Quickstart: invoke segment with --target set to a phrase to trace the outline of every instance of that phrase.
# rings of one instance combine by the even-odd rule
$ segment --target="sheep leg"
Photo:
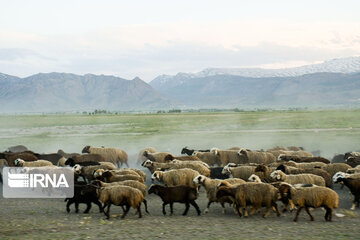
[[[212,202],[213,204],[213,201],[209,201],[205,210],[204,211],[205,214],[209,212],[209,208],[211,204]]]
[[[220,202],[221,205],[223,209],[223,214],[227,213],[226,212],[225,206],[224,202]]]
[[[147,201],[145,198],[143,201],[145,206],[145,210],[147,214],[148,213],[149,214],[147,206]]]
[[[140,203],[137,208],[137,211],[139,215],[139,219],[140,218],[142,217],[141,210],[141,203]]]
[[[130,205],[126,204],[125,212],[124,210],[122,217],[121,215],[121,219],[125,218],[125,217],[129,211],[130,207]]]
[[[89,211],[91,208],[91,202],[87,202],[86,205],[87,203],[87,207],[84,212],[85,214],[89,213]]]
[[[296,213],[296,215],[293,221],[296,222],[298,218],[298,216],[303,207],[299,207],[299,208]]]
[[[278,207],[277,203],[273,203],[273,208],[275,208],[275,213],[276,211],[278,218],[281,214]]]
[[[110,217],[110,213],[109,215],[110,211],[110,207],[111,205],[109,202],[107,205],[107,211],[106,212],[104,211],[105,216],[106,214],[107,219],[111,218]],[[104,203],[104,209],[105,207],[106,203],[105,205]]]
[[[97,205],[98,205],[99,209],[99,211],[100,213],[104,211],[103,210],[101,203],[97,200],[93,202]]]
[[[243,206],[244,212],[244,217],[248,217],[248,213],[246,205],[244,208]]]
[[[165,209],[166,203],[163,203],[162,207],[163,205],[162,213],[163,211],[163,215],[166,215],[166,213]]]
[[[170,214],[172,217],[173,213],[173,202],[170,203],[170,208],[171,214]]]
[[[251,206],[250,215],[253,215],[256,211],[258,209],[253,206]]]
[[[78,213],[79,211],[79,203],[77,202],[75,202],[75,207],[76,211],[74,212]]]
[[[193,200],[191,201],[190,202],[190,203],[193,207],[194,205],[195,210],[196,209],[198,216],[200,216],[201,212],[199,207],[195,201]]]
[[[66,206],[66,210],[69,214],[70,210],[70,206],[73,202],[72,199],[69,199]]]
[[[310,216],[310,220],[313,221],[314,221],[314,219],[309,210],[307,206],[305,206],[305,209],[309,216]]]
[[[187,211],[188,212],[190,206],[189,202],[187,202],[185,203],[186,207],[184,213],[182,214],[183,216],[187,215]]]
[[[271,207],[266,207],[266,211],[264,215],[263,214],[263,218],[265,218],[269,216],[271,209]]]
[[[235,206],[234,209],[235,207],[237,214],[238,212],[239,217],[242,217],[242,212],[241,207],[237,204],[235,204]]]

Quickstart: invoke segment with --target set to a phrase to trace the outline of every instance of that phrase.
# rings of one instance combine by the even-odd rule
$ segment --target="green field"
[[[207,148],[216,147],[223,148],[238,146],[254,149],[264,149],[279,145],[291,145],[304,146],[308,151],[321,150],[322,156],[331,157],[336,153],[360,149],[360,110],[328,110],[326,111],[284,111],[262,112],[239,112],[160,114],[134,114],[100,115],[26,115],[0,116],[0,150],[4,150],[8,147],[13,145],[22,144],[37,152],[55,152],[60,148],[68,152],[78,152],[86,145],[114,147],[119,147],[125,149],[133,159],[136,153],[142,148],[150,146],[156,147],[160,151],[169,151],[175,154],[180,153],[181,148],[185,146],[192,148]]]

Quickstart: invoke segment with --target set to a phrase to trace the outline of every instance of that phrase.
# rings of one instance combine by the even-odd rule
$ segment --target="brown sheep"
[[[238,153],[240,156],[244,156],[246,164],[247,163],[265,164],[269,164],[275,162],[276,162],[276,158],[272,153],[264,152],[249,151],[243,148],[241,149],[240,149]]]
[[[280,170],[276,170],[270,174],[270,177],[276,181],[281,181],[286,182],[290,184],[314,184],[320,186],[325,186],[325,180],[320,176],[319,176],[312,174],[303,174],[291,175],[287,175]]]
[[[239,155],[239,151],[231,150],[220,150],[216,148],[212,148],[211,150],[211,154],[212,153],[220,159],[221,165],[222,166],[224,166],[230,163],[241,164],[247,163],[246,162],[246,160],[244,156]]]
[[[323,207],[326,209],[325,220],[330,222],[332,219],[332,210],[338,207],[338,194],[334,191],[328,188],[324,187],[317,186],[309,187],[297,187],[295,188],[289,184],[283,183],[279,188],[279,192],[281,197],[292,201],[298,208],[294,220],[296,222],[298,218],[300,212],[304,207],[310,218],[311,221],[314,221],[314,217],[310,214],[309,207],[314,208]]]
[[[217,186],[223,181],[229,183],[230,187],[232,184],[229,182],[235,182],[235,184],[245,183],[245,181],[241,179],[237,179],[237,181],[231,181],[231,179],[222,180],[218,179],[211,179],[203,175],[199,175],[193,179],[194,184],[199,184],[204,187],[206,191],[206,195],[208,199],[208,203],[206,208],[203,213],[208,213],[211,203],[215,202],[219,202],[221,205],[223,209],[223,213],[225,213],[225,203],[230,203],[230,204],[234,203],[230,199],[226,197],[219,199],[216,198],[216,196]]]
[[[137,164],[140,165],[145,161],[148,159],[144,156],[144,152],[147,151],[149,153],[153,153],[158,152],[156,151],[158,150],[153,147],[148,147],[146,148],[141,150],[138,155]]]
[[[198,187],[193,183],[193,180],[196,176],[201,175],[197,171],[187,168],[183,168],[185,169],[178,169],[170,170],[165,172],[159,171],[155,171],[152,175],[152,181],[157,180],[164,183],[167,186],[175,186],[184,185],[189,186],[194,188]]]
[[[252,209],[250,214],[256,213],[254,212],[263,206],[267,207],[266,208],[266,213],[262,216],[265,218],[269,215],[272,207],[274,207],[277,213],[277,216],[281,216],[276,202],[278,198],[278,190],[270,184],[262,183],[249,183],[240,184],[233,187],[229,187],[223,186],[218,189],[216,196],[218,198],[226,196],[232,197],[235,201],[236,208],[237,212],[240,217],[242,216],[241,209],[239,208],[244,208],[245,212],[244,216],[246,217],[248,216],[247,209],[246,210],[247,205],[251,205]]]
[[[193,155],[197,157],[203,162],[204,162],[210,166],[212,166],[216,165],[220,166],[221,164],[220,158],[216,155],[215,155],[211,152],[195,152]]]
[[[143,154],[145,158],[154,162],[156,162],[165,163],[166,161],[165,162],[165,157],[166,157],[171,153],[165,152],[159,152],[151,153],[145,150]]]
[[[34,161],[38,160],[34,153],[30,152],[12,153],[8,153],[2,152],[4,153],[0,153],[0,159],[5,159],[10,167],[14,167],[15,165],[14,163],[17,158],[21,159],[25,161]]]
[[[132,187],[137,189],[141,191],[144,196],[144,198],[147,194],[147,186],[143,183],[138,182],[140,181],[132,180],[127,180],[119,182],[116,182],[106,183],[99,180],[95,180],[90,184],[100,187],[109,187],[117,185],[120,185]],[[147,202],[145,198],[144,199],[143,201],[144,203],[146,213],[149,213],[147,207]]]
[[[125,217],[131,207],[137,210],[140,219],[142,217],[141,210],[140,206],[144,199],[144,195],[138,189],[127,186],[116,185],[109,187],[102,187],[97,190],[97,194],[100,201],[105,205],[103,207],[104,213],[109,220],[110,216],[110,208],[111,204],[118,206],[125,206],[125,209],[121,218]],[[105,211],[106,206],[107,210]]]
[[[82,153],[89,153],[102,155],[107,162],[112,162],[112,163],[120,168],[123,164],[126,164],[127,167],[129,167],[128,162],[128,155],[124,150],[117,148],[103,148],[105,147],[98,148],[89,146],[85,146],[82,151]]]
[[[345,163],[332,163],[321,167],[321,169],[322,169],[328,172],[332,178],[337,172],[346,172],[351,166]]]
[[[144,181],[142,177],[134,175],[117,175],[109,171],[105,171],[102,175],[102,179],[104,179],[104,181],[108,183],[120,181],[131,180],[140,181],[138,182],[144,183]]]

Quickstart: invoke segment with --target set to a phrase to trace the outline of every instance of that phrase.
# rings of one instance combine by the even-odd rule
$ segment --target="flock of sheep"
[[[250,209],[250,215],[261,212],[262,208],[266,208],[263,218],[268,217],[272,209],[278,216],[282,215],[277,203],[282,205],[282,211],[289,211],[297,209],[294,220],[297,221],[300,211],[304,208],[312,221],[315,220],[308,209],[322,207],[326,210],[325,221],[332,221],[332,210],[338,207],[339,197],[332,189],[334,183],[341,183],[348,187],[354,197],[352,208],[359,207],[360,199],[360,152],[350,152],[343,155],[342,160],[330,161],[326,158],[314,156],[300,147],[276,147],[271,149],[257,151],[236,147],[228,149],[219,149],[195,150],[183,148],[179,156],[166,152],[160,152],[151,147],[141,150],[138,156],[137,164],[143,166],[143,171],[136,168],[120,168],[124,165],[128,166],[128,155],[123,149],[85,146],[81,153],[66,153],[61,150],[52,154],[37,154],[21,146],[18,146],[0,154],[0,166],[38,167],[45,169],[64,167],[71,167],[74,172],[75,180],[74,197],[65,199],[67,212],[70,212],[70,205],[75,204],[76,213],[81,202],[87,204],[86,213],[91,209],[91,203],[98,205],[99,209],[109,220],[111,205],[121,206],[123,210],[122,218],[125,217],[131,207],[137,211],[138,216],[142,217],[141,205],[143,202],[148,213],[146,195],[154,193],[162,199],[162,213],[166,214],[165,208],[168,203],[172,215],[174,202],[183,203],[186,207],[183,215],[187,214],[191,204],[200,216],[201,212],[196,200],[201,192],[200,188],[204,188],[208,202],[204,213],[208,213],[211,203],[220,203],[225,213],[225,203],[231,204],[238,215],[247,217]],[[146,184],[146,170],[151,172],[151,180],[163,184],[152,184],[149,188]]]

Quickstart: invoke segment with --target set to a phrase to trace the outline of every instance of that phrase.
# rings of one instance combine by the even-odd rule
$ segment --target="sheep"
[[[321,169],[322,169],[328,172],[332,178],[337,172],[345,172],[350,168],[352,167],[345,163],[332,163],[321,167]]]
[[[347,173],[352,174],[356,173],[354,174],[360,173],[360,165],[357,166],[353,168],[349,168],[346,172]]]
[[[145,150],[143,154],[145,158],[154,162],[158,162],[165,163],[166,161],[165,162],[165,157],[169,155],[171,153],[165,152],[159,152],[151,153]]]
[[[101,155],[97,154],[81,154],[83,155],[75,156],[71,157],[66,160],[65,165],[68,165],[73,167],[75,164],[79,164],[83,162],[105,162],[105,158]]]
[[[256,166],[246,166],[230,167],[233,165],[229,164],[223,168],[222,173],[225,174],[231,174],[229,175],[235,178],[239,178],[242,179],[246,181],[250,176],[251,175],[255,173],[255,170]]]
[[[19,153],[23,152],[28,151],[28,148],[26,146],[22,145],[18,145],[9,147],[8,148],[7,150],[10,152],[15,153]]]
[[[131,206],[132,207],[137,210],[139,218],[142,218],[141,210],[140,206],[144,199],[144,196],[141,191],[135,188],[127,186],[119,185],[115,185],[110,187],[104,187],[97,189],[98,198],[104,205],[104,213],[109,220],[110,216],[110,208],[111,204],[118,206],[125,206],[125,210],[123,211],[122,220],[126,216]],[[107,210],[105,211],[106,206]]]
[[[238,153],[240,156],[244,156],[246,164],[247,163],[268,164],[274,162],[276,162],[276,158],[273,154],[266,152],[257,152],[249,151],[243,148],[241,148]]]
[[[294,187],[289,184],[284,183],[279,186],[279,192],[282,199],[287,199],[292,201],[298,208],[295,217],[293,221],[297,221],[300,212],[304,207],[310,218],[311,221],[314,221],[314,219],[310,212],[308,208],[310,207],[314,208],[323,207],[326,209],[325,218],[326,221],[332,221],[332,210],[338,207],[338,194],[331,189],[324,187],[319,186],[305,187]]]
[[[201,212],[198,206],[195,201],[198,197],[198,193],[197,189],[192,187],[183,185],[175,186],[168,186],[154,185],[155,184],[151,185],[148,191],[149,195],[153,193],[159,196],[162,200],[163,201],[162,208],[163,215],[166,215],[165,206],[170,203],[170,207],[171,215],[173,214],[173,204],[174,202],[185,203],[186,207],[185,210],[182,215],[185,216],[189,210],[190,204],[196,209],[198,216],[202,213]]]
[[[229,178],[229,175],[228,174],[224,174],[222,173],[223,167],[211,167],[209,168],[210,172],[210,178],[215,179],[225,179]]]
[[[195,152],[193,155],[199,158],[200,160],[201,161],[211,166],[217,165],[219,166],[221,165],[221,161],[219,157],[211,152]]]
[[[197,186],[193,183],[193,179],[200,174],[196,171],[188,168],[183,168],[185,169],[177,169],[166,171],[167,172],[155,171],[152,175],[152,181],[157,180],[164,183],[167,186],[175,186],[184,185],[196,188]]]
[[[326,164],[328,164],[331,162],[327,159],[322,157],[303,157],[288,155],[282,155],[280,158],[285,161],[293,161],[298,163],[305,162],[322,162]]]
[[[131,180],[140,181],[138,182],[144,183],[144,179],[138,175],[128,174],[122,175],[118,175],[110,171],[105,171],[101,176],[104,181],[108,183],[120,181]]]
[[[169,155],[165,156],[164,161],[167,162],[172,161],[176,159],[176,160],[185,161],[200,161],[200,159],[198,157],[194,156],[174,156],[171,154],[167,154]]]
[[[312,174],[303,174],[291,175],[287,175],[280,170],[276,170],[270,174],[270,177],[276,181],[281,181],[286,182],[290,184],[314,184],[320,186],[325,186],[325,181],[322,177]]]
[[[53,166],[53,165],[50,161],[44,160],[37,160],[35,161],[27,162],[21,159],[16,159],[14,162],[15,166],[20,167],[34,167],[49,166]]]
[[[237,213],[241,218],[242,214],[240,208],[244,208],[245,212],[244,216],[247,217],[248,215],[246,207],[247,205],[251,205],[252,207],[250,214],[252,214],[257,210],[263,206],[267,207],[266,208],[266,212],[263,216],[265,219],[270,213],[272,207],[276,210],[277,216],[281,216],[276,202],[278,197],[278,190],[270,184],[262,183],[245,183],[241,184],[231,187],[221,186],[218,190],[216,194],[217,198],[228,196],[234,199],[235,204]]]
[[[65,163],[67,159],[64,157],[63,157],[59,159],[56,165],[56,166],[60,167],[64,167],[67,165]]]
[[[270,167],[270,168],[263,164],[261,164],[257,166],[256,167],[254,170],[255,173],[254,174],[260,177],[260,179],[264,182],[271,182],[270,175],[271,172],[277,169],[273,168],[275,167]]]
[[[221,163],[220,165],[223,166],[227,165],[228,163],[232,163],[241,164],[246,163],[245,157],[240,155],[238,151],[232,150],[220,150],[216,148],[212,148],[211,150],[211,154],[212,153],[219,158]]]
[[[189,156],[193,155],[194,152],[210,152],[210,150],[208,149],[204,150],[200,150],[188,149],[187,147],[183,147],[185,148],[182,148],[181,154],[187,154]]]
[[[326,187],[332,188],[333,186],[332,176],[330,176],[330,174],[324,170],[317,168],[313,168],[303,169],[291,167],[289,166],[281,165],[275,170],[280,170],[286,174],[292,174],[294,175],[299,174],[303,174],[308,173],[320,176],[325,180],[325,183]]]
[[[33,161],[35,161],[39,159],[33,154],[35,153],[30,152],[12,153],[8,153],[2,152],[4,153],[0,153],[0,159],[5,159],[10,167],[14,167],[15,166],[14,161],[17,159],[21,159],[28,162]]]
[[[46,154],[42,154],[34,153],[34,154],[38,159],[50,161],[53,165],[56,165],[58,162],[62,157],[61,155],[54,153]]]
[[[0,159],[0,183],[1,183],[3,182],[2,173],[4,167],[8,167],[8,163],[7,163],[6,159]]]
[[[167,163],[158,162],[154,162],[150,160],[147,160],[142,163],[142,167],[148,168],[148,170],[152,173],[154,173],[155,170],[162,169],[168,169],[175,164],[171,162]]]
[[[279,159],[279,158],[289,156],[307,157],[314,157],[313,154],[305,151],[300,150],[302,151],[283,151],[283,153],[278,156],[278,161]]]
[[[322,162],[303,162],[299,163],[296,163],[295,167],[305,169],[318,168],[322,168],[328,165],[329,164],[326,164]],[[290,162],[292,162],[291,160]]]
[[[276,168],[280,166],[280,165],[284,165],[292,167],[297,167],[297,163],[293,161],[288,161],[290,162],[284,161],[280,160],[282,161],[276,161],[278,162],[271,163],[266,166],[270,167],[274,167]]]
[[[100,162],[100,165],[84,166],[77,164],[73,167],[74,172],[84,177],[85,179],[90,180],[94,179],[93,174],[97,169],[111,170],[115,170],[116,168],[117,167],[113,164],[109,162]]]
[[[106,171],[108,171],[116,175],[133,175],[143,178],[138,173],[134,171],[129,169],[124,169],[112,170],[96,169],[98,170],[94,171],[93,175],[95,179],[103,179],[102,174]],[[145,181],[144,177],[143,180]]]
[[[143,178],[144,182],[146,181],[146,173],[139,169],[133,168],[128,168],[128,170],[130,170],[134,171]]]
[[[91,208],[91,204],[92,202],[98,205],[100,214],[102,211],[103,213],[103,209],[97,197],[95,189],[92,189],[89,185],[81,184],[75,184],[74,187],[74,196],[71,198],[67,198],[63,201],[67,202],[66,206],[66,210],[69,214],[71,204],[75,203],[75,212],[78,213],[79,209],[79,203],[84,203],[88,206],[84,212],[85,214],[89,212]]]
[[[144,156],[144,152],[147,151],[149,153],[153,153],[158,152],[156,151],[158,150],[153,147],[147,147],[147,148],[140,150],[139,154],[138,155],[137,161],[137,165],[141,165],[143,162],[147,160],[148,159]]]
[[[116,182],[106,183],[99,180],[95,180],[90,184],[100,187],[110,187],[116,185],[120,185],[132,187],[137,189],[141,191],[144,196],[145,197],[147,193],[147,187],[145,184],[135,180],[127,180],[119,182]],[[145,208],[146,213],[149,213],[147,207],[147,202],[145,198],[144,197],[143,201]]]
[[[57,154],[63,156],[61,157],[69,158],[73,158],[71,157],[82,155],[78,153],[67,153],[65,152],[61,149],[60,148],[57,152]]]
[[[349,189],[354,196],[353,204],[352,205],[351,210],[355,210],[355,207],[359,207],[360,201],[360,178],[359,176],[355,176],[341,172],[337,172],[333,177],[334,184],[335,183],[342,183],[349,188]]]
[[[207,168],[210,168],[210,166],[204,162],[203,162],[199,160],[190,160],[192,161],[182,160],[175,159],[171,161],[172,163],[177,164],[199,164]]]
[[[290,151],[302,151],[305,149],[303,147],[291,146],[290,146],[286,148]]]
[[[346,164],[350,165],[353,168],[359,165],[360,165],[360,157],[358,156],[355,157],[351,156],[349,157],[345,160]]]
[[[90,153],[102,155],[105,159],[105,161],[111,162],[119,167],[120,167],[124,164],[126,164],[127,167],[129,167],[128,162],[128,155],[124,150],[116,148],[102,148],[104,147],[98,148],[89,146],[85,146],[82,151],[82,153]]]
[[[231,204],[233,203],[230,199],[226,197],[219,199],[216,198],[216,195],[217,187],[220,183],[223,180],[217,179],[211,179],[203,175],[197,175],[193,180],[194,184],[198,185],[199,184],[204,187],[206,191],[206,195],[208,199],[208,203],[206,208],[203,213],[208,213],[211,203],[215,202],[219,202],[221,205],[223,209],[223,213],[225,213],[225,207],[224,205],[226,202]],[[237,183],[245,183],[245,181],[238,179]],[[231,185],[230,181],[224,180],[226,182],[230,184]]]
[[[360,152],[348,152],[344,154],[344,160],[348,159],[350,157],[360,157]]]
[[[256,182],[261,183],[262,182],[260,178],[260,177],[255,174],[252,174],[248,179],[249,182]]]
[[[286,151],[290,150],[286,147],[281,146],[277,146],[275,147],[274,147],[270,149],[266,150],[269,151]]]
[[[198,161],[184,161],[174,160],[172,161],[173,165],[169,168],[172,169],[178,169],[187,168],[192,169],[207,177],[211,176],[210,175],[210,171],[207,165],[207,168],[202,162]]]

